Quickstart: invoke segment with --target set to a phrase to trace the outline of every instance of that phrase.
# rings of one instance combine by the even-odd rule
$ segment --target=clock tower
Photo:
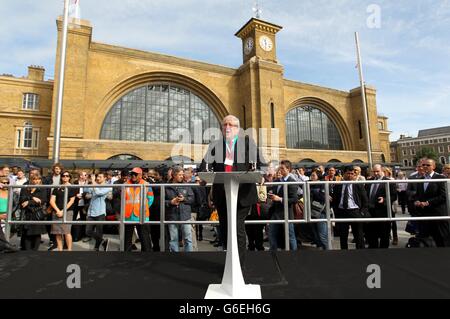
[[[282,27],[256,18],[252,18],[234,35],[242,39],[243,47],[243,60],[244,64],[251,58],[255,56],[267,61],[269,61],[277,63],[276,54],[276,33],[282,29]]]
[[[240,101],[236,108],[241,109],[240,116],[243,127],[256,129],[266,137],[258,136],[258,145],[267,153],[263,156],[267,159],[285,158],[285,126],[284,87],[283,66],[278,62],[276,54],[276,35],[283,27],[256,18],[252,18],[234,35],[242,39],[243,63],[238,70],[239,80],[239,93]]]

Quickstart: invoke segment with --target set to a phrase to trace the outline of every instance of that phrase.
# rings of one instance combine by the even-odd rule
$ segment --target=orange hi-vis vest
[[[139,221],[140,219],[140,212],[141,186],[137,187],[126,187],[125,192],[125,216],[126,220]],[[146,220],[148,220],[150,214],[148,198],[151,197],[153,200],[153,192],[151,187],[144,187],[147,189],[147,193],[144,198],[145,204],[145,212]],[[138,184],[134,184],[129,181],[125,184],[138,185],[145,185],[146,183],[142,178]]]

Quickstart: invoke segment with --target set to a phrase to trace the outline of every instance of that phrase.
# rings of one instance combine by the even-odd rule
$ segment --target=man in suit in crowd
[[[380,184],[367,184],[366,188],[369,201],[369,212],[372,218],[384,218],[388,217],[387,208],[390,205],[395,201],[397,196],[395,186],[393,183],[389,184],[391,200],[388,204],[386,197],[386,184]],[[391,222],[373,222],[367,224],[367,237],[369,248],[389,248],[389,239],[391,228]],[[380,181],[389,180],[384,174],[381,165],[377,164],[372,167],[372,178],[369,180],[378,180]]]
[[[423,217],[434,216],[449,216],[446,200],[446,190],[445,183],[427,182],[416,185],[416,192],[414,198],[414,205],[416,209],[416,214]],[[419,232],[421,236],[426,237],[431,236],[434,240],[437,247],[450,247],[450,229],[448,220],[444,220],[440,221],[419,221]],[[426,158],[421,161],[424,172],[424,179],[430,180],[441,179],[445,179],[444,176],[435,172],[436,164],[434,160]]]
[[[223,136],[217,140],[210,143],[207,153],[200,167],[200,171],[212,170],[216,172],[248,171],[254,168],[258,170],[261,166],[261,162],[258,149],[252,138],[244,135],[240,129],[240,123],[238,118],[232,115],[227,115],[222,122],[222,132]],[[249,214],[251,209],[257,202],[257,193],[256,184],[240,184],[239,188],[237,204],[237,233],[239,253],[241,263],[241,267],[244,267],[244,261],[246,245],[245,219]],[[226,250],[227,238],[227,208],[224,184],[217,184],[213,186],[212,195],[213,204],[217,209],[219,217],[219,242]]]
[[[333,208],[337,218],[360,218],[364,217],[365,213],[368,209],[368,201],[367,194],[363,185],[364,184],[339,184],[334,187],[334,191],[332,199]],[[350,223],[339,223],[338,227],[340,238],[341,249],[346,250],[348,249],[348,244],[349,226],[351,225],[352,232],[355,239],[357,249],[361,249],[365,248],[363,228],[363,224],[359,222],[354,222]],[[345,167],[344,181],[353,181],[355,177],[353,167]]]
[[[269,196],[272,201],[272,205],[269,211],[269,218],[272,220],[284,220],[284,187],[281,185],[274,185],[269,192]],[[284,224],[269,224],[269,234],[270,250],[275,251],[278,249],[278,239],[280,234],[283,233],[284,228]],[[289,212],[289,219],[294,219],[293,206],[298,200],[298,185],[288,185],[288,192],[287,197]],[[296,180],[290,173],[292,166],[291,162],[287,160],[280,161],[279,169],[282,176],[281,180],[277,180],[277,182],[296,182]],[[294,228],[294,224],[289,224],[289,242],[290,250],[297,250],[297,241]]]

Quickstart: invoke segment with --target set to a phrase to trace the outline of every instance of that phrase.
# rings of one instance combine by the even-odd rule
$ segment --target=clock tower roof
[[[274,35],[282,29],[282,27],[262,20],[255,18],[251,18],[240,30],[236,32],[235,36],[236,36],[242,39],[246,38],[252,31],[256,29]]]

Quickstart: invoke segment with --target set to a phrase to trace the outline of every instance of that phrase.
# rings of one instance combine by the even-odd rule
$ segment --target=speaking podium
[[[221,284],[210,284],[204,299],[261,299],[261,290],[259,285],[246,285],[243,276],[240,263],[237,238],[237,199],[240,184],[251,183],[261,183],[262,174],[259,172],[224,172],[206,173],[198,173],[200,178],[208,183],[217,184],[224,184],[226,197],[228,224],[227,235],[227,247],[225,267]]]

